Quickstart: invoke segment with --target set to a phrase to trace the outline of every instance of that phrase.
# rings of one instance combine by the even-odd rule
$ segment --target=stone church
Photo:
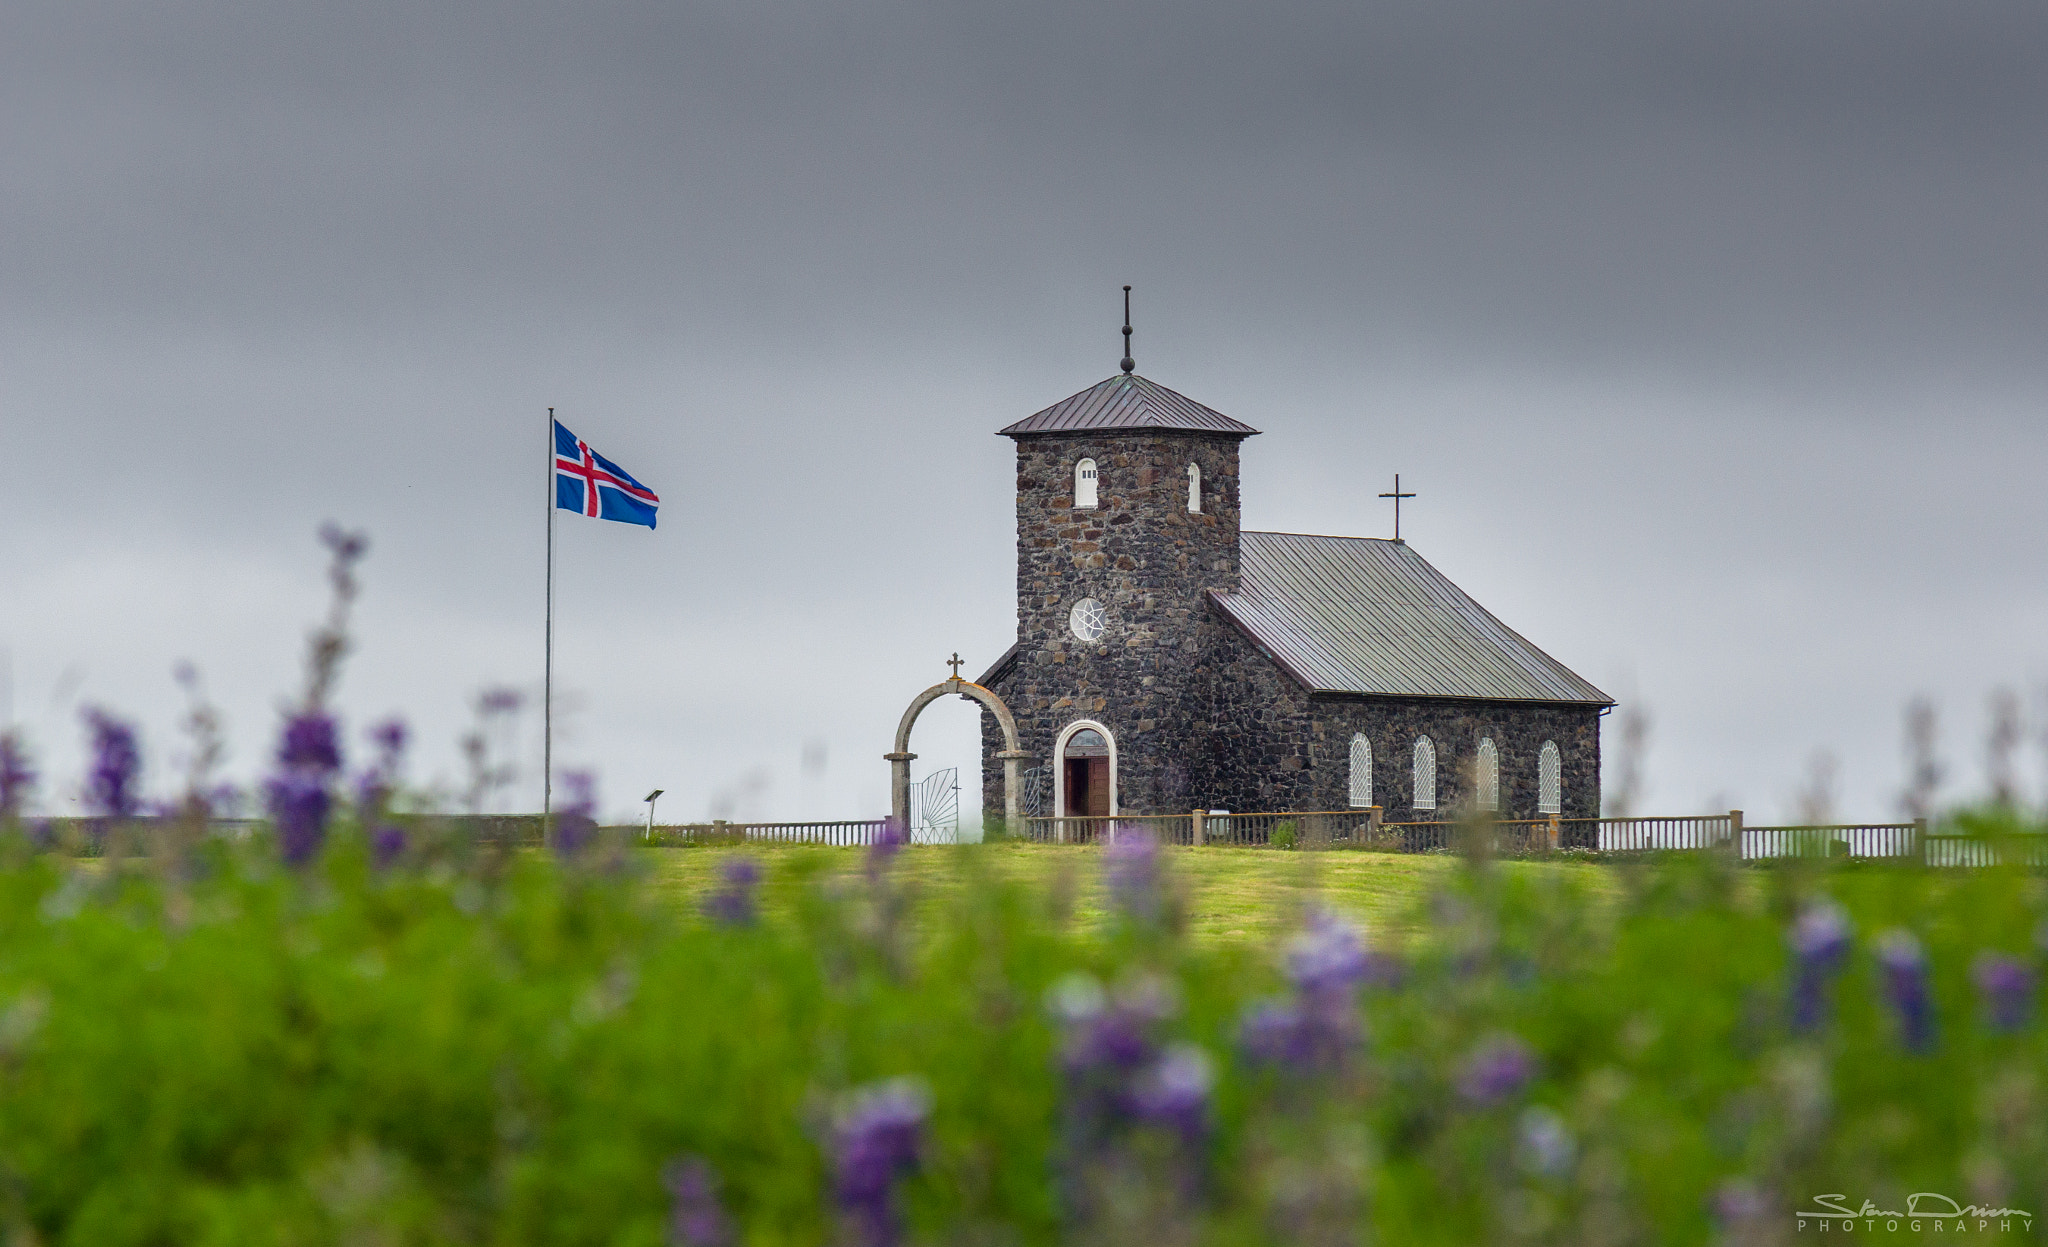
[[[1239,445],[1259,431],[1132,372],[1126,371],[999,431],[1017,447],[1017,641],[979,680],[1011,707],[1028,761],[1027,814],[1086,815],[1335,810],[1380,805],[1392,821],[1444,819],[1473,804],[1511,818],[1598,816],[1600,795],[1600,719],[1613,700],[1493,617],[1402,541],[1240,530]],[[992,716],[983,714],[983,806],[991,821],[1003,812],[1001,736]]]

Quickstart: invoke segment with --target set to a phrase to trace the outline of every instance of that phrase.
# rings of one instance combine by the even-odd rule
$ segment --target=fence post
[[[1192,846],[1199,847],[1204,846],[1207,810],[1197,809],[1190,814],[1193,821],[1191,841]]]
[[[1367,841],[1376,848],[1379,844],[1384,830],[1383,808],[1377,805],[1367,807]]]
[[[1731,846],[1735,856],[1738,861],[1743,859],[1744,812],[1738,808],[1729,811],[1729,819]]]
[[[1915,860],[1925,864],[1925,857],[1924,840],[1927,828],[1927,818],[1923,816],[1912,819],[1913,855]]]
[[[1547,836],[1549,843],[1549,847],[1553,852],[1561,849],[1561,815],[1555,812],[1549,815],[1547,829]]]

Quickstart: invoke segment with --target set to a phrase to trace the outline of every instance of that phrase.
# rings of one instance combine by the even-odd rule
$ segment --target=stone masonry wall
[[[1086,713],[1019,716],[1020,730],[1038,765],[1049,757],[1058,728],[1075,717],[1095,718],[1118,735],[1120,772],[1139,781],[1123,785],[1120,807],[1130,813],[1181,813],[1196,807],[1248,811],[1323,810],[1348,808],[1350,738],[1362,730],[1373,744],[1374,800],[1392,821],[1445,818],[1469,795],[1479,739],[1491,736],[1499,754],[1502,818],[1536,818],[1538,758],[1543,741],[1555,741],[1561,753],[1563,817],[1598,817],[1600,795],[1599,710],[1563,705],[1310,694],[1213,607],[1205,606],[1194,652],[1178,652],[1164,661],[1179,704],[1139,732],[1111,699]],[[1415,739],[1426,733],[1437,749],[1437,812],[1424,814],[1413,809],[1412,760]],[[984,807],[999,813],[1002,799],[1000,766],[984,764]],[[1007,684],[1038,704],[1046,695],[1020,665]],[[984,716],[985,757],[1002,747],[991,717]],[[1063,673],[1056,666],[1043,680],[1058,681]]]
[[[1195,807],[1253,811],[1341,809],[1348,805],[1349,739],[1364,730],[1374,745],[1375,799],[1393,820],[1412,819],[1411,764],[1415,736],[1427,733],[1437,747],[1439,816],[1447,817],[1469,788],[1478,740],[1490,734],[1499,750],[1503,817],[1535,817],[1537,750],[1554,739],[1562,752],[1564,816],[1597,816],[1599,799],[1599,711],[1578,707],[1410,698],[1312,696],[1207,600],[1208,590],[1235,591],[1238,579],[1238,438],[1188,433],[1124,433],[1017,438],[1018,658],[992,685],[1016,717],[1027,768],[1044,768],[1045,810],[1053,812],[1052,752],[1059,731],[1078,719],[1107,727],[1117,755],[1117,806],[1124,813],[1184,813]],[[984,816],[999,817],[1003,807],[1002,767],[992,756],[1004,747],[992,716],[982,715]],[[1103,637],[1091,645],[1076,639],[1067,626],[1072,605],[1086,596],[1102,602],[1109,617]],[[1098,507],[1084,510],[1072,506],[1073,466],[1085,456],[1098,463]],[[1203,512],[1186,509],[1186,466],[1192,460],[1202,467]]]
[[[1118,754],[1117,781],[1119,808],[1132,812],[1183,806],[1192,790],[1193,769],[1182,745],[1194,726],[1189,716],[1201,699],[1189,695],[1198,669],[1207,589],[1235,590],[1238,572],[1238,438],[1194,433],[1116,433],[1017,438],[1018,663],[994,688],[1011,708],[1032,767],[1048,767],[1044,790],[1051,801],[1050,757],[1059,730],[1077,718],[1100,722],[1111,731]],[[1103,604],[1109,617],[1104,635],[1092,645],[1077,640],[1067,624],[1074,603],[1090,596]],[[989,757],[1002,747],[991,718],[984,716],[984,808],[1001,811],[1001,767]],[[1074,466],[1084,456],[1098,464],[1098,507],[1073,507]],[[1187,512],[1187,464],[1192,461],[1202,469],[1202,512]]]

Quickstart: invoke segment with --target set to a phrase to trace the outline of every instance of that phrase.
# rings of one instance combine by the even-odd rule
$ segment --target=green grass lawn
[[[1463,862],[1455,856],[1356,852],[1286,852],[1258,849],[1176,847],[1163,851],[1183,900],[1189,931],[1201,940],[1269,942],[1296,927],[1303,904],[1313,901],[1365,923],[1376,939],[1391,945],[1404,944],[1425,925],[1425,902]],[[1098,924],[1105,914],[1100,847],[1002,844],[953,848],[913,847],[901,853],[895,872],[928,894],[960,887],[977,867],[1031,877],[1072,894],[1075,915],[1085,926]],[[650,850],[653,886],[688,905],[716,885],[720,863],[734,855],[755,855],[767,873],[763,898],[770,910],[786,909],[810,872],[851,877],[860,873],[866,856],[861,850],[763,846]],[[1620,895],[1620,882],[1612,869],[1586,862],[1504,861],[1494,868],[1538,878],[1573,878],[1603,899]]]

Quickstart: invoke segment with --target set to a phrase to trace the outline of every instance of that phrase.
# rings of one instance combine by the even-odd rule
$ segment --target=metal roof
[[[1257,430],[1136,374],[1119,374],[1001,430],[999,434],[1015,437],[1043,434],[1117,430],[1163,430],[1199,432],[1243,437],[1258,434]]]
[[[1300,682],[1317,692],[1611,705],[1612,699],[1497,620],[1404,543],[1391,540],[1245,531],[1241,535],[1241,588],[1236,594],[1210,593],[1213,601]]]

